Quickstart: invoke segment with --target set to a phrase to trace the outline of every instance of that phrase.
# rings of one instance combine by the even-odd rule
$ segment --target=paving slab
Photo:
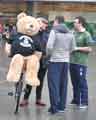
[[[96,120],[96,49],[95,45],[93,48],[93,52],[90,54],[89,59],[89,65],[87,77],[88,78],[89,92],[89,106],[87,110],[81,110],[73,107],[68,104],[70,103],[72,96],[72,87],[70,82],[70,78],[69,76],[68,92],[67,107],[64,113],[60,114],[52,115],[51,114],[47,112],[49,105],[49,97],[47,83],[47,78],[45,75],[44,89],[43,87],[42,100],[48,105],[45,107],[39,107],[35,105],[35,88],[33,88],[30,98],[29,102],[30,102],[29,106],[24,108],[20,108],[19,110],[19,114],[18,115],[14,115],[15,105],[15,101],[14,96],[8,96],[8,92],[13,91],[14,93],[14,84],[5,82],[9,64],[11,59],[7,57],[4,51],[4,44],[1,48],[0,46],[0,120]],[[22,95],[23,97],[23,92]]]

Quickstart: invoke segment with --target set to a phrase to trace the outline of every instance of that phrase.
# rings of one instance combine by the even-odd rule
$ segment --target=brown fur
[[[18,81],[20,78],[20,76],[23,70],[23,68],[26,68],[24,71],[25,73],[25,82],[30,85],[35,86],[39,86],[40,84],[40,82],[38,78],[39,64],[39,60],[37,56],[36,55],[32,55],[28,57],[23,57],[22,55],[18,54],[13,57],[9,67],[9,70],[7,76],[7,80],[11,82],[18,82]],[[25,64],[25,67],[24,66]]]
[[[13,57],[9,67],[9,70],[7,76],[7,80],[10,81],[14,82],[18,82],[18,81],[20,78],[21,73],[23,68],[24,60],[23,56],[19,54],[18,54]]]
[[[33,86],[39,86],[40,84],[40,82],[38,78],[39,62],[38,59],[39,58],[35,55],[31,55],[33,56],[29,56],[27,59],[26,69],[25,78],[26,83]]]

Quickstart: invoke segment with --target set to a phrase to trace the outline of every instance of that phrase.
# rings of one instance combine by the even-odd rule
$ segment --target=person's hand
[[[5,34],[7,39],[11,38],[10,37],[10,36],[9,32],[5,32],[7,33]]]
[[[88,47],[88,51],[91,52],[92,52],[92,48],[90,47]]]
[[[11,45],[6,42],[5,45],[5,53],[8,55],[6,56],[10,56],[11,52]]]

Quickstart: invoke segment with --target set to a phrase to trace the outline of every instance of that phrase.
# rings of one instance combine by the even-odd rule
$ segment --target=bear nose
[[[33,28],[33,25],[30,25],[31,28]]]

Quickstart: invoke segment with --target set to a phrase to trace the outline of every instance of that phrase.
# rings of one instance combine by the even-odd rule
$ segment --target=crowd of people
[[[49,94],[50,106],[48,110],[51,114],[54,114],[59,112],[63,112],[66,108],[67,95],[68,79],[68,70],[70,71],[71,81],[73,89],[73,97],[71,102],[72,106],[73,104],[77,106],[77,107],[81,109],[85,109],[88,108],[88,84],[86,79],[86,75],[88,62],[88,56],[89,54],[92,50],[90,46],[90,42],[92,39],[90,34],[86,29],[86,21],[84,17],[80,16],[75,18],[74,21],[74,29],[72,32],[64,23],[64,16],[56,16],[54,20],[53,25],[50,31],[49,32],[48,25],[48,21],[45,17],[40,17],[38,18],[38,22],[40,22],[41,28],[38,34],[37,35],[36,39],[40,40],[43,50],[43,54],[40,60],[40,68],[38,73],[38,77],[40,80],[40,84],[41,85],[36,88],[36,99],[35,104],[43,107],[47,105],[42,100],[42,92],[44,80],[46,72],[47,72],[48,87]],[[27,106],[29,103],[29,98],[31,93],[32,87],[33,86],[27,85],[26,86],[25,91],[23,99],[20,104],[21,107]]]

